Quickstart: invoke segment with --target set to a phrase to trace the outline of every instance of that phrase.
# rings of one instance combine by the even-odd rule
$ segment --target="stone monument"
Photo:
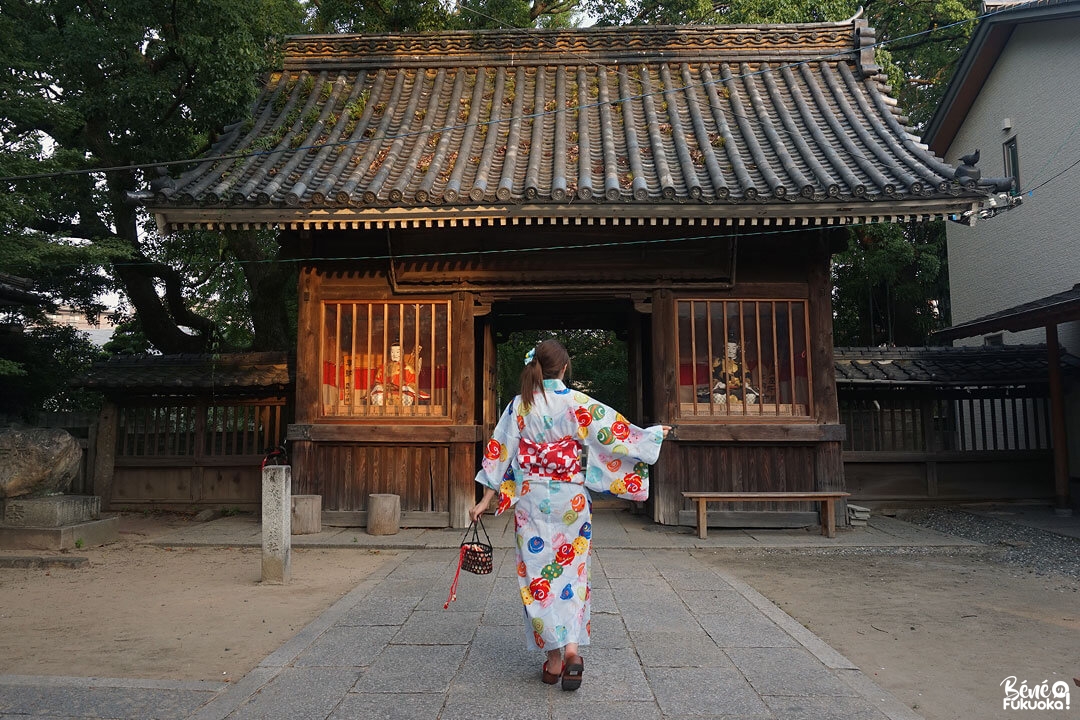
[[[63,550],[97,545],[117,540],[119,520],[117,516],[101,517],[99,496],[64,495],[79,468],[83,452],[75,438],[64,430],[40,428],[17,425],[0,426],[0,549]]]

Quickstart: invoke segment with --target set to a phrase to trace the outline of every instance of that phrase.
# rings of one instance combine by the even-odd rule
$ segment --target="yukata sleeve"
[[[663,439],[662,427],[658,425],[642,428],[632,424],[614,409],[580,394],[575,400],[581,400],[573,410],[578,427],[578,439],[587,449],[586,487],[593,491],[610,493],[621,498],[640,502],[646,500],[649,494],[649,468],[658,458]]]
[[[494,431],[492,438],[486,444],[481,468],[475,478],[476,482],[499,492],[499,502],[496,514],[499,514],[516,503],[519,493],[515,477],[514,462],[520,437],[520,427],[517,421],[518,417],[514,410],[516,402],[512,401],[502,415]]]

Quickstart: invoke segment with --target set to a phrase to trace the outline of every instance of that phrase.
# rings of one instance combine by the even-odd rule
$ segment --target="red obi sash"
[[[523,438],[519,440],[518,457],[525,476],[539,476],[562,482],[570,482],[581,472],[580,453],[577,441],[568,436],[559,441],[547,443],[538,443]]]

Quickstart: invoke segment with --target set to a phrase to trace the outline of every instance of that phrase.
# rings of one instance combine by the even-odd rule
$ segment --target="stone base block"
[[[20,527],[49,527],[54,528],[97,520],[100,516],[101,497],[88,495],[58,495],[45,497],[27,498],[18,497],[5,499],[2,522],[6,525]]]
[[[30,527],[12,526],[0,524],[0,550],[61,550],[95,546],[116,541],[119,536],[119,516],[110,516],[95,520],[58,527]]]

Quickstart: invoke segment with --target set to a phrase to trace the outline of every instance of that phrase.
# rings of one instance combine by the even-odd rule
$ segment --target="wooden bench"
[[[835,501],[848,497],[851,493],[826,491],[818,492],[813,491],[803,492],[682,492],[683,496],[694,501],[697,507],[696,518],[699,539],[707,538],[707,522],[706,507],[709,502],[734,502],[757,501],[779,502],[820,501],[820,515],[822,534],[830,538],[835,537]]]

